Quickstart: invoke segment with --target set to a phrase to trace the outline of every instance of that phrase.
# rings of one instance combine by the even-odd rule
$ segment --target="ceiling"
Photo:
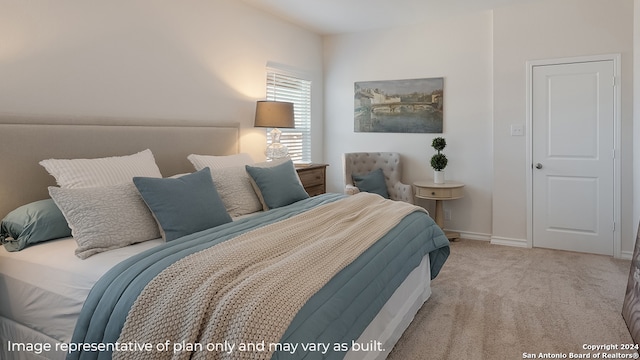
[[[506,5],[535,1],[536,0],[241,0],[246,3],[313,31],[323,35],[355,32],[421,23],[459,14],[487,10]]]

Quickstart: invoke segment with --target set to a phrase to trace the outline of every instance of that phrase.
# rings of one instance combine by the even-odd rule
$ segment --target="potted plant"
[[[438,152],[432,156],[431,161],[431,165],[434,170],[434,183],[441,184],[445,182],[444,177],[444,170],[447,165],[448,161],[445,155],[441,152],[446,146],[446,142],[444,138],[440,137],[435,137],[432,142],[432,147]]]

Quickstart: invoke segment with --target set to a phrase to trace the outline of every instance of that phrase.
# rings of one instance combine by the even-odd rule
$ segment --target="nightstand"
[[[423,199],[434,200],[436,201],[436,207],[435,222],[442,230],[444,225],[443,201],[458,199],[463,197],[463,183],[448,181],[442,184],[437,184],[432,181],[418,181],[413,183],[415,190],[415,197]],[[460,237],[460,233],[445,231],[445,234],[449,240],[454,240]]]
[[[326,168],[329,164],[302,164],[300,165],[296,165],[296,170],[306,192],[311,196],[315,196],[326,192]]]

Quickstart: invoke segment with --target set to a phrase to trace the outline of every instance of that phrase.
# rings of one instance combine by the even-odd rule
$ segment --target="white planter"
[[[444,171],[440,171],[434,170],[434,183],[439,184],[444,184],[445,182],[445,175]]]

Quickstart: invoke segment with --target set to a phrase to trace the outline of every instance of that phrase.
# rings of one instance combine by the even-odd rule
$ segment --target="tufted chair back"
[[[400,153],[391,152],[358,152],[354,153],[347,153],[343,154],[343,165],[344,173],[345,193],[352,194],[359,192],[353,183],[352,175],[364,175],[379,168],[383,170],[389,195],[392,200],[398,200],[413,203],[413,193],[411,185],[406,185],[401,182],[402,166]]]

